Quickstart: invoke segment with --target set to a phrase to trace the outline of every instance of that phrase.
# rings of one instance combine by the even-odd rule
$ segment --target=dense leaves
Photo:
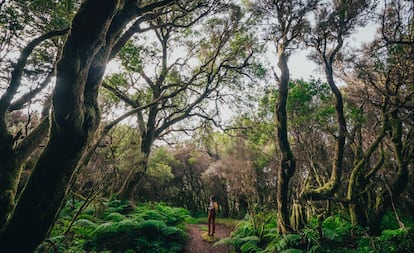
[[[275,232],[276,226],[274,222],[274,214],[270,213],[264,214],[265,219],[257,216],[248,218],[241,222],[231,236],[219,242],[235,246],[236,252],[241,252],[245,253],[250,252],[409,252],[414,245],[413,236],[413,222],[408,216],[406,221],[408,228],[393,228],[392,223],[384,224],[386,228],[381,235],[374,237],[368,236],[365,229],[361,227],[355,227],[345,218],[338,215],[330,216],[323,220],[313,218],[306,227],[294,234],[283,235],[281,236]]]
[[[59,221],[52,232],[52,236],[49,242],[46,242],[37,249],[38,252],[53,252],[53,248],[58,248],[60,252],[71,252],[100,251],[110,250],[116,252],[154,252],[154,248],[158,252],[180,252],[187,241],[187,237],[183,229],[183,222],[190,217],[189,213],[186,209],[169,207],[163,204],[141,204],[134,208],[127,202],[114,199],[103,203],[98,209],[92,205],[79,215],[71,227],[67,227],[68,223],[66,223],[72,219],[72,215],[77,211],[76,207],[80,205],[82,201],[73,199],[68,201],[60,216]],[[64,236],[61,235],[65,231]]]

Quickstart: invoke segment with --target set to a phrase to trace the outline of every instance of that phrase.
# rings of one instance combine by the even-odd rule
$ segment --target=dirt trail
[[[214,246],[214,242],[229,236],[233,229],[220,224],[216,224],[216,232],[214,237],[208,237],[207,232],[201,228],[208,226],[205,224],[187,224],[186,228],[189,239],[189,241],[186,246],[184,252],[187,253],[229,253],[230,251],[229,246],[225,245]]]

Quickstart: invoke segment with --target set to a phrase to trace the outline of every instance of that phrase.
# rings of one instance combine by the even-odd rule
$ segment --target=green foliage
[[[414,243],[414,235],[411,222],[406,223],[410,227],[383,230],[382,234],[379,237],[369,236],[367,231],[360,227],[354,227],[347,218],[340,215],[330,216],[323,220],[319,220],[315,217],[312,218],[304,229],[298,233],[283,235],[279,235],[276,229],[276,218],[270,214],[254,214],[255,219],[248,217],[240,223],[230,237],[220,241],[221,244],[226,244],[233,245],[237,252],[305,252],[309,253],[316,252],[344,252],[350,253],[364,252],[368,253],[381,252],[409,252],[413,249]],[[388,223],[393,226],[391,218]],[[264,225],[258,226],[261,220]],[[273,217],[270,219],[262,217]],[[264,235],[259,236],[260,232]]]
[[[258,245],[258,244],[260,241],[258,237],[254,236],[249,236],[251,237],[245,237],[240,240],[240,241],[242,244],[240,248],[240,249],[242,253],[261,252],[262,250]]]
[[[388,230],[384,230],[381,234],[376,240],[377,243],[375,244],[379,252],[408,252],[413,249],[414,245],[414,233],[412,228],[398,228],[400,229]]]
[[[251,223],[247,220],[244,220],[240,222],[236,228],[236,230],[232,233],[230,238],[227,238],[219,242],[231,245],[232,245],[237,249],[241,249],[241,248],[244,244],[248,244],[250,245],[248,248],[252,248],[254,244],[257,248],[259,241],[260,243],[260,238],[257,237]],[[248,249],[246,248],[245,248],[246,251]]]
[[[139,223],[131,220],[125,220],[118,222],[110,222],[104,223],[98,226],[94,232],[90,240],[87,245],[87,249],[102,250],[108,249],[116,251],[120,251],[131,248],[136,244],[137,234]]]
[[[86,249],[93,250],[107,250],[116,251],[134,250],[137,252],[174,252],[180,251],[187,239],[185,232],[179,227],[189,215],[188,211],[182,208],[175,208],[159,204],[143,204],[130,211],[130,205],[125,201],[113,200],[106,204],[107,208],[104,220],[110,221],[97,226],[90,239],[86,244]],[[125,216],[117,212],[127,212]]]
[[[114,212],[112,213],[111,213],[106,216],[106,220],[108,220],[118,222],[124,220],[126,217],[123,215],[119,213],[115,212]]]
[[[253,212],[246,216],[245,220],[241,221],[236,228],[236,230],[232,233],[230,238],[223,240],[224,243],[232,245],[241,252],[278,252],[285,249],[288,246],[295,243],[297,236],[295,235],[290,235],[285,238],[280,237],[277,230],[275,213],[259,211],[257,212]]]
[[[189,211],[183,208],[176,208],[167,206],[159,203],[141,204],[134,208],[128,201],[123,201],[115,199],[102,203],[103,211],[98,215],[94,213],[92,208],[88,208],[84,213],[80,214],[67,235],[63,237],[63,234],[76,212],[76,208],[82,204],[81,201],[70,199],[66,204],[62,211],[58,221],[52,232],[53,237],[48,239],[58,248],[58,252],[103,252],[107,251],[116,252],[180,252],[187,240],[187,235],[183,229],[184,225],[184,221],[190,217]],[[38,252],[52,252],[53,248],[46,242],[38,248]]]
[[[183,230],[176,227],[168,226],[163,222],[158,220],[146,220],[142,222],[136,222],[128,219],[120,222],[110,222],[102,224],[95,230],[90,242],[91,248],[95,250],[103,250],[122,251],[128,249],[133,249],[139,252],[151,252],[151,249],[157,249],[156,252],[175,252],[181,249],[185,243],[187,238],[185,233]]]
[[[292,248],[299,246],[300,243],[302,238],[301,235],[295,234],[288,234],[283,236],[277,241],[276,245],[276,249],[279,251],[293,250],[297,250]]]
[[[330,100],[332,99],[328,84],[322,82],[318,80],[305,81],[301,80],[296,80],[289,83],[289,91],[287,103],[287,109],[289,116],[294,124],[295,127],[312,122],[318,123],[322,126],[329,122],[330,118],[334,115],[335,111],[331,104]],[[278,95],[278,91],[275,89],[269,89],[260,101],[259,115],[263,116],[270,113],[273,115]]]
[[[172,171],[171,166],[178,165],[178,161],[176,161],[171,153],[165,148],[162,147],[155,150],[150,156],[148,164],[147,175],[152,177],[156,179],[156,180],[160,186],[164,185],[165,183],[174,178]]]
[[[105,203],[104,204],[106,207],[103,215],[107,217],[113,213],[125,214],[130,212],[134,210],[134,209],[129,201],[125,200],[119,200],[115,199]]]
[[[97,228],[97,224],[89,220],[85,219],[80,219],[75,222],[72,230],[75,234],[79,235],[80,238],[89,238],[95,230]]]
[[[122,64],[127,70],[136,72],[140,72],[143,68],[142,63],[141,51],[143,50],[143,46],[136,46],[130,39],[122,49],[119,54],[120,59],[121,57]]]
[[[297,249],[289,249],[285,250],[279,252],[281,253],[301,253],[304,251]]]
[[[323,234],[324,238],[326,238],[333,242],[342,242],[347,239],[348,235],[350,235],[350,232],[353,226],[350,222],[346,220],[342,217],[338,215],[334,215],[336,216],[331,216],[325,219],[322,224]]]
[[[137,207],[135,213],[140,216],[145,220],[159,220],[165,223],[170,226],[176,226],[184,222],[188,218],[190,218],[190,214],[189,211],[183,208],[177,208],[171,207],[161,204],[154,204],[156,206],[150,205],[152,209],[148,209],[148,205],[144,205]]]

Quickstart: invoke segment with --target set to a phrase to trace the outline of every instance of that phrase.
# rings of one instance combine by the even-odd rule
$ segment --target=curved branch
[[[51,80],[55,75],[54,69],[53,71],[49,72],[49,73],[45,79],[34,89],[21,96],[21,97],[10,104],[8,111],[12,111],[19,110],[35,96],[41,92],[51,81]]]
[[[58,31],[53,31],[46,34],[40,36],[31,41],[22,51],[20,56],[14,68],[9,86],[6,91],[3,95],[0,100],[0,118],[3,118],[10,105],[10,103],[17,91],[21,83],[21,79],[23,74],[23,71],[26,65],[28,59],[35,47],[39,45],[42,42],[53,37],[58,36],[64,35],[69,32],[69,28]]]

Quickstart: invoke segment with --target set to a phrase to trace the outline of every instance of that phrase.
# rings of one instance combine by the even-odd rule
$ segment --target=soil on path
[[[231,248],[227,245],[220,245],[214,246],[214,243],[219,240],[229,236],[233,229],[220,224],[216,224],[216,229],[214,237],[208,237],[207,232],[201,228],[208,226],[205,224],[187,224],[186,228],[189,240],[184,250],[185,253],[229,253]]]

